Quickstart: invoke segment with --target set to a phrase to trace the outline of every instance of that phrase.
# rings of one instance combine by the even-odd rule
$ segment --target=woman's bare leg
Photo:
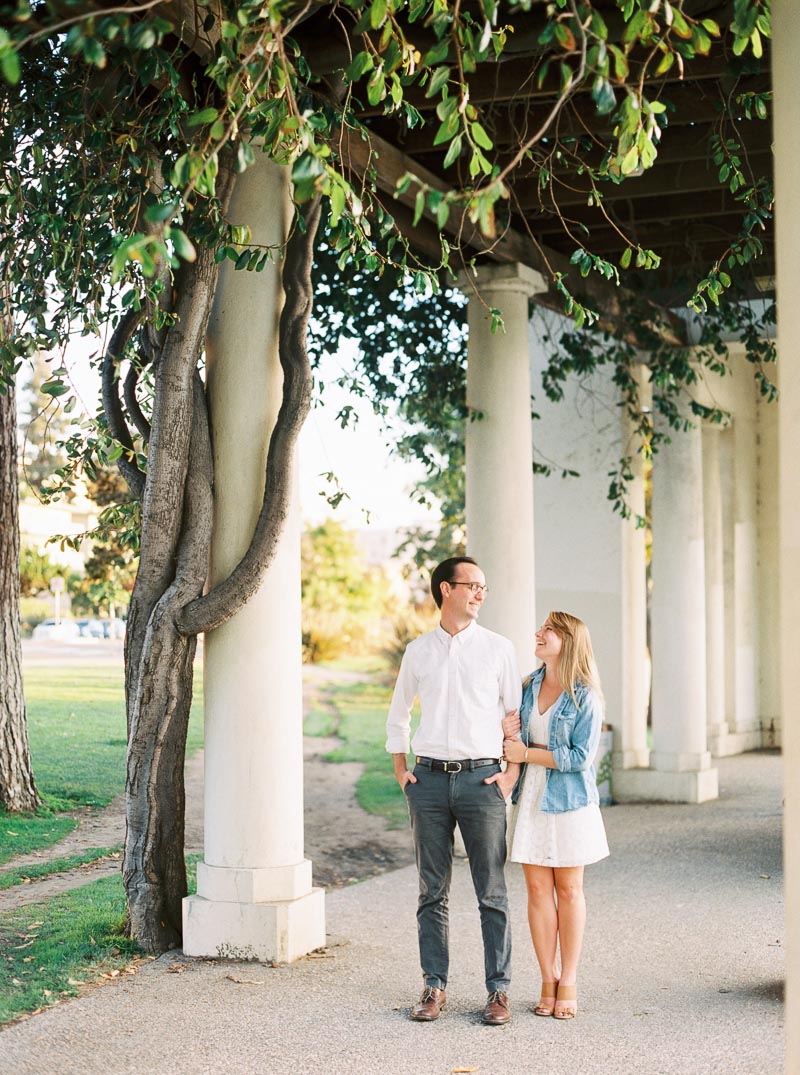
[[[581,952],[586,920],[586,907],[583,889],[583,866],[580,867],[561,867],[553,870],[558,901],[557,915],[561,957],[561,970],[560,981],[565,986],[576,985],[578,964]],[[576,1010],[576,1004],[574,998],[561,1004],[557,1002],[556,1011],[557,1016],[560,1008]]]
[[[522,865],[527,888],[528,900],[528,920],[534,949],[539,966],[543,982],[558,982],[557,963],[558,915],[554,894],[554,870],[549,867],[527,864]]]

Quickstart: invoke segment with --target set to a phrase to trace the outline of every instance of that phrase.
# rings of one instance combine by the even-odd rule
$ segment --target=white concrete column
[[[796,54],[798,23],[796,5],[788,0],[778,0],[774,8],[772,67],[774,99],[774,159],[776,194],[776,271],[780,400],[779,425],[780,596],[780,669],[785,787],[784,830],[786,951],[786,1075],[800,1072],[800,841],[796,838],[800,825],[800,782],[795,778],[800,766],[800,721],[796,718],[800,689],[800,620],[796,607],[800,586],[800,453],[800,368],[796,359],[800,349],[800,219],[800,127],[797,123],[796,102],[800,97],[800,68]]]
[[[733,515],[733,623],[734,667],[733,688],[735,703],[733,721],[729,721],[729,752],[738,752],[758,748],[761,744],[761,727],[759,715],[757,654],[758,616],[757,540],[758,532],[758,447],[756,401],[757,389],[747,362],[737,354],[733,368],[734,410],[733,435],[733,471],[735,475]]]
[[[300,520],[296,494],[277,554],[259,591],[235,617],[207,636],[205,643],[205,857],[198,865],[197,895],[184,901],[184,950],[191,955],[289,961],[325,943],[324,891],[312,888],[311,863],[303,857],[302,681],[300,611]],[[236,272],[230,262],[224,262],[207,339],[208,394],[214,442],[215,494],[210,584],[226,576],[248,546],[263,497],[265,466],[269,437],[280,402],[282,375],[278,358],[278,321],[282,300],[280,266],[269,265],[263,273]],[[238,179],[230,212],[233,223],[250,225],[254,243],[278,245],[284,241],[290,212],[287,173],[258,152],[255,164]]]
[[[707,425],[702,430],[703,494],[705,545],[706,656],[707,698],[707,724],[708,746],[711,754],[717,756],[727,753],[728,727],[726,717],[725,604],[723,568],[723,529],[722,486],[720,468],[720,428]]]
[[[628,503],[632,517],[619,523],[621,534],[621,598],[622,626],[620,642],[621,686],[619,724],[610,716],[615,732],[613,770],[644,767],[649,764],[649,749],[647,743],[647,716],[650,688],[650,671],[646,649],[647,619],[646,532],[644,526],[637,526],[637,519],[645,519],[645,491],[644,459],[633,433],[633,420],[622,412],[623,440],[632,476],[628,489]],[[642,364],[637,369],[641,407],[651,406],[651,394],[648,368]]]
[[[535,475],[537,598],[540,622],[550,609],[566,610],[584,620],[589,627],[605,695],[607,723],[613,727],[614,782],[617,768],[648,765],[647,726],[649,679],[646,650],[646,530],[637,527],[635,518],[623,519],[608,500],[609,476],[625,455],[633,472],[626,491],[632,515],[645,516],[643,462],[630,420],[619,404],[619,389],[610,366],[600,367],[589,375],[571,376],[563,383],[563,397],[557,402],[546,398],[541,378],[562,336],[575,330],[571,320],[550,310],[537,307],[531,320],[532,387],[537,418],[533,423],[534,444],[541,445],[541,460],[551,463],[552,473]],[[642,407],[649,407],[649,377],[645,366],[638,367]],[[565,479],[564,470],[576,472]]]
[[[481,614],[481,624],[513,640],[522,672],[533,666],[534,633],[536,628],[534,549],[534,515],[530,400],[531,396],[528,299],[547,287],[542,275],[520,264],[502,264],[479,268],[477,277],[461,278],[459,285],[470,298],[468,313],[469,335],[467,383],[467,407],[483,416],[467,422],[466,439],[466,500],[467,550],[483,568],[491,592]],[[492,334],[487,307],[500,309],[506,330]]]
[[[763,747],[779,747],[782,741],[780,687],[780,678],[778,674],[778,655],[781,643],[780,606],[781,581],[779,515],[779,484],[775,477],[779,471],[778,435],[780,404],[759,400],[757,405],[759,482],[758,491],[758,671],[759,717]]]
[[[649,769],[625,770],[624,799],[665,799],[669,801],[701,802],[718,796],[718,772],[711,768],[706,736],[706,649],[702,447],[700,428],[694,427],[684,432],[671,432],[671,444],[660,446],[653,463],[652,531],[653,535],[651,625],[653,673],[652,706],[653,747]],[[615,780],[615,796],[622,789]]]

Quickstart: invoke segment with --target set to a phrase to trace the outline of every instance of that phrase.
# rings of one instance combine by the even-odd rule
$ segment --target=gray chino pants
[[[510,979],[511,929],[504,869],[506,857],[506,804],[496,784],[485,784],[483,779],[501,770],[499,765],[452,773],[437,772],[417,763],[413,771],[418,783],[408,783],[405,788],[409,809],[419,877],[419,898],[417,916],[421,967],[426,985],[445,989],[449,967],[448,928],[448,900],[452,869],[455,823],[459,825],[463,837],[479,907],[484,950],[486,987],[488,992],[508,990]]]

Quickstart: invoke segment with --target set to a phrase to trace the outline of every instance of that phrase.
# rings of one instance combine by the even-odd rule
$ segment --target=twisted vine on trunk
[[[220,625],[237,612],[258,588],[273,558],[289,511],[293,454],[297,439],[311,402],[311,371],[304,339],[312,302],[311,269],[320,205],[317,198],[307,211],[305,230],[296,229],[287,245],[282,276],[286,299],[280,323],[279,353],[284,375],[282,402],[271,437],[266,468],[264,501],[250,546],[229,578],[204,597],[213,521],[213,464],[204,386],[197,369],[219,274],[211,251],[200,248],[196,262],[183,265],[173,284],[175,320],[153,360],[155,396],[149,434],[147,474],[142,497],[142,536],[140,566],[131,601],[126,638],[126,687],[129,734],[126,813],[127,833],[123,870],[131,935],[148,951],[162,951],[181,944],[182,900],[187,892],[184,858],[184,760],[197,634]],[[117,354],[108,355],[104,399],[109,420],[139,423],[130,406],[130,386],[121,406]],[[225,209],[235,180],[229,166],[220,172],[217,188]],[[136,327],[126,322],[117,343]]]
[[[0,806],[11,811],[33,811],[41,804],[32,773],[22,676],[20,604],[18,483],[17,468],[17,423],[14,382],[12,378],[0,393],[0,685]]]

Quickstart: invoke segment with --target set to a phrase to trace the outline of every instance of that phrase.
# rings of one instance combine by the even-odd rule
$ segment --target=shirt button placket
[[[458,677],[458,656],[459,644],[457,638],[451,638],[448,656],[448,708],[449,712],[448,729],[448,754],[451,761],[454,757],[452,744],[454,733],[457,740],[460,723]],[[449,778],[449,796],[451,803],[454,799],[457,785],[456,776],[452,773]]]

